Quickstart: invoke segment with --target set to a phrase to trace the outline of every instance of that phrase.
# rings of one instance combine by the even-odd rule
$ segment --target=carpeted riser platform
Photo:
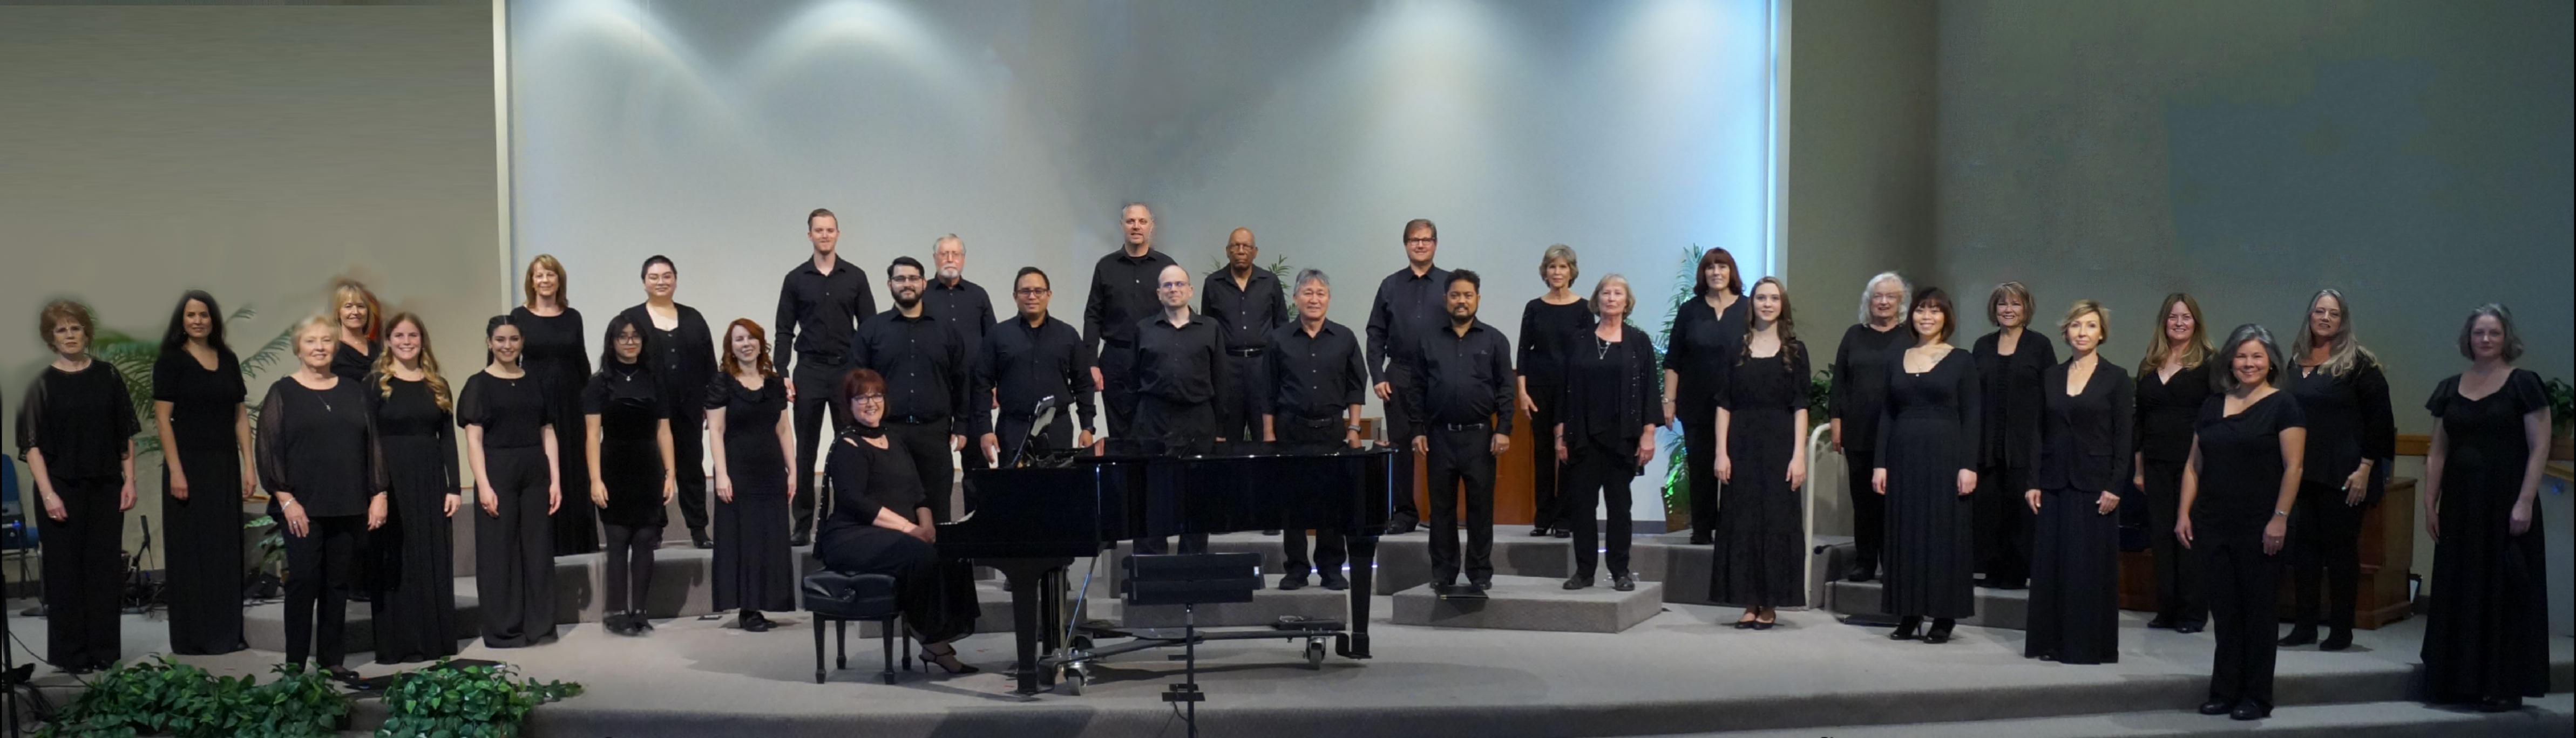
[[[1426,584],[1394,595],[1394,624],[1440,627],[1569,632],[1620,633],[1661,611],[1661,584],[1644,582],[1631,592],[1618,592],[1604,580],[1584,590],[1563,590],[1559,580],[1498,575],[1485,599],[1442,599]]]
[[[1957,621],[1961,625],[2018,630],[2026,630],[2030,597],[2027,590],[1997,590],[1980,587],[1975,589],[1976,615]],[[1879,581],[1859,582],[1835,581],[1828,584],[1828,609],[1841,614],[1863,616],[1874,620],[1888,618],[1881,607],[1883,589]]]

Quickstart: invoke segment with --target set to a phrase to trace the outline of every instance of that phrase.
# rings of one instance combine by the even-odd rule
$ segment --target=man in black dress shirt
[[[994,325],[984,335],[972,361],[969,398],[997,396],[1000,410],[998,425],[978,413],[970,415],[982,454],[993,467],[1008,467],[1030,440],[1038,402],[1052,397],[1056,415],[1035,441],[1037,447],[1059,449],[1093,444],[1095,409],[1091,351],[1072,326],[1048,314],[1052,288],[1047,274],[1035,267],[1022,267],[1016,279],[1013,294],[1017,312],[1014,319]],[[1073,431],[1075,413],[1065,409],[1078,406],[1080,431],[1078,441]]]
[[[855,331],[849,349],[852,367],[873,369],[884,378],[886,411],[882,423],[886,436],[898,440],[919,474],[934,520],[947,521],[953,470],[949,453],[962,447],[965,427],[956,422],[967,405],[966,353],[953,330],[925,312],[922,297],[926,284],[923,266],[909,256],[896,258],[887,269],[888,285],[895,307],[868,319]]]
[[[1175,264],[1161,270],[1156,289],[1163,311],[1137,324],[1133,393],[1137,404],[1132,425],[1137,441],[1157,442],[1174,454],[1204,450],[1210,443],[1228,440],[1217,425],[1215,399],[1228,393],[1235,382],[1224,360],[1220,328],[1205,316],[1192,314],[1189,306],[1193,290],[1187,270]],[[1181,553],[1205,552],[1207,534],[1192,534],[1183,537]],[[1136,542],[1138,553],[1164,553],[1161,539],[1142,539]]]
[[[1418,379],[1412,372],[1418,338],[1438,329],[1445,322],[1444,297],[1451,274],[1433,265],[1437,247],[1436,226],[1426,219],[1416,219],[1405,224],[1402,238],[1409,265],[1381,281],[1366,324],[1368,365],[1374,384],[1374,393],[1384,404],[1390,440],[1397,442],[1420,435],[1404,397],[1415,392]],[[1388,534],[1412,533],[1421,519],[1409,495],[1398,494],[1389,523]],[[1410,478],[1415,459],[1406,453],[1395,456],[1397,478]]]
[[[875,313],[875,301],[862,269],[840,263],[836,249],[839,232],[836,216],[827,209],[815,209],[808,215],[806,235],[813,248],[810,257],[786,274],[772,328],[775,334],[774,370],[790,378],[789,393],[794,400],[793,417],[797,448],[796,468],[803,477],[800,488],[813,490],[817,444],[825,437],[817,435],[828,409],[836,432],[847,425],[846,410],[831,409],[831,398],[848,366],[846,350],[857,323]],[[793,519],[792,546],[808,545],[823,494],[797,495],[791,503]]]
[[[997,321],[990,297],[984,288],[962,277],[965,255],[962,240],[953,233],[935,239],[933,254],[934,276],[923,294],[924,312],[952,330],[958,337],[958,345],[971,354],[980,343],[985,331]],[[992,409],[992,397],[988,394],[970,394],[959,421],[970,424],[988,419]],[[967,470],[986,467],[984,456],[966,452],[958,460]]]
[[[1206,277],[1200,313],[1219,324],[1228,367],[1236,377],[1252,377],[1258,370],[1270,331],[1287,323],[1289,312],[1276,275],[1253,264],[1258,252],[1251,230],[1239,227],[1230,233],[1226,249],[1228,267]],[[1216,399],[1220,434],[1229,438],[1250,439],[1260,437],[1262,388],[1250,381],[1236,383],[1236,391]]]
[[[1358,422],[1368,385],[1362,350],[1351,329],[1325,319],[1331,298],[1329,278],[1319,270],[1306,269],[1295,278],[1298,321],[1269,331],[1256,385],[1260,393],[1262,440],[1275,443],[1342,443],[1355,448],[1360,445]],[[1279,590],[1303,588],[1309,569],[1318,569],[1325,589],[1341,591],[1349,586],[1341,570],[1348,557],[1342,532],[1331,529],[1317,529],[1315,557],[1309,566],[1305,530],[1284,530],[1282,541],[1286,562]]]
[[[1465,485],[1468,545],[1463,566],[1471,584],[1481,590],[1491,588],[1492,515],[1496,457],[1509,450],[1514,380],[1509,342],[1499,331],[1475,318],[1480,298],[1480,278],[1472,270],[1451,271],[1444,296],[1449,324],[1417,339],[1413,368],[1420,391],[1399,396],[1415,420],[1411,442],[1415,451],[1428,456],[1428,501],[1432,534],[1429,549],[1435,584],[1454,585],[1461,568],[1455,517],[1461,483]]]
[[[1127,437],[1137,405],[1134,389],[1136,325],[1158,313],[1156,283],[1162,270],[1177,263],[1153,247],[1154,219],[1149,209],[1141,203],[1126,205],[1121,212],[1123,247],[1097,261],[1090,283],[1083,316],[1085,346],[1095,348],[1098,364],[1093,370],[1095,385],[1101,388],[1107,408],[1109,434],[1114,437]]]

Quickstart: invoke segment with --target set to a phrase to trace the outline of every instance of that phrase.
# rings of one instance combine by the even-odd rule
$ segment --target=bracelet
[[[2286,517],[2290,515],[2289,511],[2275,510],[2274,513],[2274,517]]]

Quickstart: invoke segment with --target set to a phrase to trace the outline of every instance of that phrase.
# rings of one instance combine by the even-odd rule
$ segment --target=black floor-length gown
[[[462,489],[457,433],[448,410],[441,407],[427,382],[395,379],[382,386],[371,380],[364,386],[372,402],[390,488],[387,522],[373,533],[373,583],[377,590],[371,602],[376,661],[383,665],[429,661],[458,653],[462,622],[455,605],[453,518],[446,513],[445,500]],[[459,513],[471,514],[473,501],[459,498]]]
[[[567,307],[553,317],[539,316],[523,306],[512,311],[512,322],[524,336],[522,366],[546,388],[555,418],[577,419],[581,417],[581,395],[592,374],[591,360],[586,348],[585,325],[580,311]],[[598,511],[587,495],[590,488],[586,444],[578,442],[578,433],[559,434],[558,463],[563,497],[552,516],[553,554],[559,556],[600,551]]]
[[[783,377],[767,376],[758,390],[748,389],[730,374],[714,378],[704,399],[707,410],[724,409],[726,466],[734,494],[731,501],[716,500],[713,515],[715,534],[713,605],[716,612],[739,610],[788,611],[795,609],[795,574],[790,545],[786,462],[777,432],[779,416],[788,410]]]
[[[2510,533],[2510,510],[2519,496],[2528,457],[2523,415],[2548,406],[2546,391],[2537,374],[2517,368],[2498,391],[2473,401],[2460,394],[2458,376],[2442,381],[2426,406],[2440,421],[2449,442],[2441,482],[2433,582],[2427,626],[2421,650],[2426,690],[2434,702],[2464,702],[2490,698],[2541,697],[2549,689],[2549,646],[2543,518],[2535,508],[2529,528],[2519,536]]]
[[[1771,357],[1747,357],[1730,372],[1727,389],[1719,400],[1728,411],[1727,448],[1732,478],[1719,501],[1710,593],[1717,603],[1749,607],[1795,607],[1804,605],[1805,524],[1801,490],[1788,484],[1786,476],[1802,438],[1795,431],[1796,412],[1808,407],[1809,364],[1803,343],[1792,340]]]
[[[1930,371],[1919,374],[1907,372],[1901,356],[1892,366],[1876,447],[1881,468],[1886,469],[1883,611],[1892,615],[1958,619],[1974,615],[1972,516],[1972,499],[1957,492],[1958,473],[1972,468],[1981,427],[1979,386],[1969,353],[1953,349],[1938,360]]]
[[[165,456],[174,452],[191,487],[188,500],[171,497],[169,464],[164,461],[162,524],[171,653],[186,655],[222,654],[245,649],[243,615],[245,573],[241,449],[236,429],[247,391],[235,357],[220,353],[216,367],[208,369],[186,350],[172,350],[159,357],[154,366],[153,399],[173,403],[169,421],[176,449],[163,448]]]
[[[2067,664],[2115,663],[2118,659],[2119,515],[2099,512],[2102,494],[2126,494],[2131,477],[2134,388],[2123,369],[2098,359],[2081,392],[2069,395],[2073,362],[2048,368],[2043,379],[2045,402],[2033,457],[2039,462],[2026,489],[2041,489],[2042,504],[2034,517],[2025,657],[2052,658]]]

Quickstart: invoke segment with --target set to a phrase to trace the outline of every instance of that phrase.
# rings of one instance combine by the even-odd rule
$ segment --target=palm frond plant
[[[1668,531],[1687,527],[1690,506],[1689,471],[1691,463],[1683,434],[1666,429],[1663,433],[1664,456],[1668,459],[1663,482],[1662,491]],[[1697,282],[1696,267],[1706,249],[1695,244],[1684,249],[1669,289],[1670,293],[1661,330],[1649,332],[1655,351],[1656,366],[1663,367],[1667,340],[1683,306],[1696,297],[1692,294]],[[1661,397],[1661,371],[1656,371],[1659,384],[1655,397]]]
[[[1289,264],[1285,255],[1279,255],[1267,266],[1255,265],[1272,274],[1282,294],[1283,302],[1292,304],[1292,318],[1293,316],[1293,290],[1289,283],[1297,270]],[[1213,266],[1201,273],[1214,274],[1224,271],[1228,268],[1228,261],[1224,256],[1220,255],[1214,258]]]

